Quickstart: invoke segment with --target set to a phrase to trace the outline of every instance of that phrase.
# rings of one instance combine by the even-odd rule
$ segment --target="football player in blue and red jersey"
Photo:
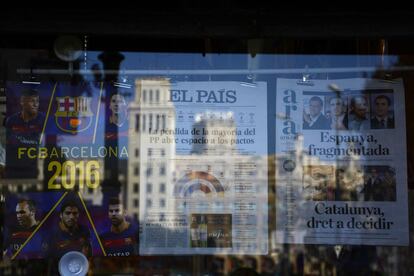
[[[110,198],[108,206],[108,216],[111,222],[111,225],[109,231],[105,232],[100,237],[103,245],[108,256],[129,256],[138,255],[138,229],[130,222],[126,220],[126,216],[125,211],[121,202],[118,198]]]
[[[27,199],[20,199],[16,206],[16,212],[17,224],[12,227],[6,231],[4,249],[3,254],[8,257],[12,257],[21,247],[26,241],[37,227],[39,222],[35,219],[36,207],[34,201]],[[25,246],[15,258],[24,259],[37,258],[41,257],[40,240],[35,237],[32,241]]]
[[[57,227],[50,236],[45,239],[42,245],[46,256],[59,258],[69,251],[77,251],[82,253],[86,256],[91,256],[92,252],[90,232],[86,226],[79,224],[79,208],[75,201],[69,200],[62,204],[60,212],[60,220]]]
[[[26,155],[22,156],[18,156],[18,151],[19,147],[32,148],[37,148],[40,142],[40,138],[43,128],[45,120],[45,115],[43,112],[39,112],[39,98],[38,91],[34,89],[23,89],[21,93],[20,100],[21,111],[15,113],[6,119],[5,124],[7,137],[6,158],[6,178],[37,178],[37,158],[28,158]]]

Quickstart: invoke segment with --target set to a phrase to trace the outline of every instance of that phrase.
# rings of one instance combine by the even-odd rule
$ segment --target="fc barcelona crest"
[[[87,130],[90,126],[92,122],[93,118],[93,114],[90,107],[92,98],[88,97],[81,96],[79,97],[56,97],[57,103],[57,107],[55,115],[55,119],[57,127],[61,130],[68,133],[75,134]]]

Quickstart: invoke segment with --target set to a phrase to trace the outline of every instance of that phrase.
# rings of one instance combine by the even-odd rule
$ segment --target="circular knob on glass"
[[[88,271],[89,264],[87,259],[85,255],[80,252],[76,251],[71,251],[63,255],[59,262],[59,273],[63,276],[85,276]]]

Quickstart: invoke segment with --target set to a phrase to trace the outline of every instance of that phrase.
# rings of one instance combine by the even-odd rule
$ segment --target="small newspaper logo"
[[[285,171],[290,172],[291,172],[295,169],[296,165],[294,161],[292,160],[285,160],[283,163],[283,167]]]
[[[93,117],[93,113],[91,111],[91,102],[92,98],[83,96],[77,97],[70,97],[56,97],[57,105],[55,116],[56,126],[61,130],[73,134],[84,131],[89,128],[92,122]]]
[[[283,123],[283,127],[282,131],[284,135],[291,135],[295,138],[297,134],[295,121],[292,118],[292,113],[296,112],[298,108],[297,106],[296,93],[294,90],[290,89],[286,89],[283,93],[284,95],[283,100],[285,115],[285,119]]]

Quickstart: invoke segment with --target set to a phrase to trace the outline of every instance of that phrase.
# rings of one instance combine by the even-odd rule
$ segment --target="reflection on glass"
[[[94,270],[98,273],[115,264],[113,271],[129,273],[153,271],[161,273],[169,266],[184,272],[228,274],[242,267],[267,275],[280,274],[338,274],[356,269],[359,258],[368,272],[379,271],[392,275],[404,269],[394,264],[407,262],[411,253],[407,247],[360,246],[367,243],[372,245],[404,243],[409,233],[405,208],[407,191],[403,189],[405,149],[393,144],[396,135],[402,138],[405,119],[403,95],[397,85],[373,85],[359,80],[347,90],[346,79],[363,77],[368,81],[375,73],[376,56],[346,56],[256,55],[254,73],[246,69],[253,61],[244,54],[210,54],[210,63],[199,54],[125,53],[122,65],[135,83],[131,89],[114,88],[112,81],[103,82],[84,72],[80,82],[57,78],[33,87],[10,81],[6,85],[7,107],[4,126],[1,130],[0,167],[4,203],[3,248],[5,259],[55,258],[69,250],[76,250],[93,257]],[[302,73],[307,64],[309,70],[320,69],[308,74],[313,86],[303,85]],[[344,209],[350,212],[371,212],[375,215],[358,214],[338,219]],[[363,72],[355,66],[357,61],[374,69]],[[344,244],[338,258],[332,244]],[[384,240],[395,238],[403,240],[378,243],[378,236]],[[369,234],[377,235],[376,242],[369,242]],[[399,212],[391,216],[388,210],[395,207]],[[388,63],[393,64],[398,58],[390,55]],[[105,256],[128,257],[123,259],[99,258]],[[98,53],[90,52],[89,57],[97,60]],[[337,85],[338,92],[329,88],[333,82]],[[145,256],[140,259],[127,258],[138,254]],[[325,237],[314,237],[319,232],[324,232]],[[320,225],[302,229],[302,225]],[[67,206],[68,197],[75,203]]]

